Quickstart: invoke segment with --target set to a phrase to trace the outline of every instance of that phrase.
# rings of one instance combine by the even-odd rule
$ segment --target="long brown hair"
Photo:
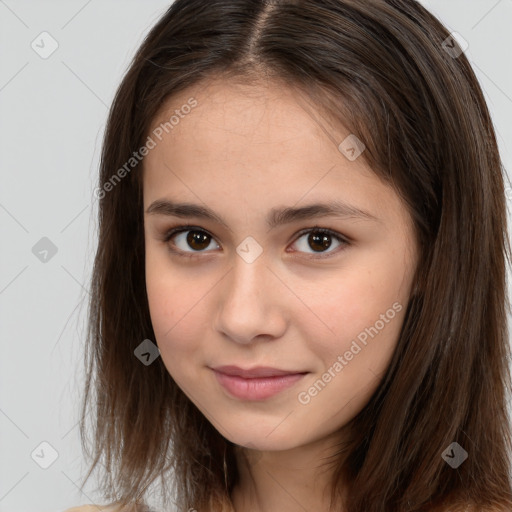
[[[411,296],[395,353],[378,389],[361,412],[351,422],[353,441],[340,447],[332,479],[331,510],[354,512],[461,510],[466,506],[512,510],[512,492],[510,478],[511,432],[506,408],[510,381],[506,285],[506,261],[509,255],[502,165],[491,119],[480,87],[467,58],[441,22],[414,0],[176,0],[147,35],[116,93],[105,132],[99,181],[99,238],[92,279],[86,359],[87,375],[80,428],[84,451],[92,460],[85,482],[98,465],[103,467],[101,490],[107,500],[144,503],[147,489],[161,479],[159,490],[166,511],[173,501],[179,510],[221,510],[221,503],[229,509],[229,493],[238,478],[233,444],[219,434],[171,378],[160,358],[146,367],[133,354],[144,339],[155,340],[146,297],[141,162],[128,171],[125,164],[144,143],[157,113],[173,94],[215,78],[255,84],[263,75],[301,91],[324,113],[343,124],[367,146],[362,156],[380,178],[394,187],[413,217],[421,253]],[[455,469],[441,457],[454,441],[467,452],[468,458]],[[87,415],[94,412],[92,452],[87,437]],[[340,482],[349,484],[349,495],[342,504]],[[125,165],[122,178],[114,182],[111,177]]]

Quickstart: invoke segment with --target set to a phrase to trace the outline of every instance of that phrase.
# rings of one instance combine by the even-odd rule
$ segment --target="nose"
[[[258,340],[270,340],[280,338],[286,330],[287,320],[287,306],[291,300],[290,292],[269,266],[265,258],[261,257],[250,263],[237,255],[233,267],[218,285],[216,301],[218,299],[217,312],[213,327],[216,332],[220,333],[239,344],[249,344]]]

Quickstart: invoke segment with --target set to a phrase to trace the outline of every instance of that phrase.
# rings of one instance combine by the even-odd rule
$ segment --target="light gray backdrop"
[[[150,28],[171,3],[165,0],[45,0],[0,0],[0,171],[1,272],[0,277],[1,346],[0,369],[0,512],[57,512],[78,504],[102,502],[90,485],[82,495],[75,484],[84,470],[77,429],[79,399],[83,384],[82,355],[86,302],[96,240],[96,206],[92,193],[96,183],[100,148],[108,107],[133,54]],[[512,136],[512,0],[423,0],[423,4],[469,43],[466,52],[482,85],[496,125],[502,157],[507,170],[511,168]]]

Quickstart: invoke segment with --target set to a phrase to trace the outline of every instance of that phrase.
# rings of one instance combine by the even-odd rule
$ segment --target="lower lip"
[[[237,376],[227,375],[214,370],[214,372],[220,384],[233,396],[240,399],[249,400],[264,400],[275,395],[280,392],[292,386],[302,378],[306,374],[292,374],[272,377],[252,378],[248,379]]]

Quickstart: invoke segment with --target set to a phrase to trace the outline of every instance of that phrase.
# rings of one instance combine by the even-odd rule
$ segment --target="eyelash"
[[[336,232],[326,228],[322,228],[318,226],[301,230],[296,236],[293,243],[294,243],[304,235],[311,232],[328,235],[334,238],[343,245],[336,250],[328,253],[317,253],[321,256],[306,256],[310,259],[323,259],[329,257],[342,251],[351,243],[348,238],[343,236]],[[173,236],[188,231],[197,231],[206,234],[214,240],[216,239],[207,231],[197,226],[186,225],[172,228],[166,232],[163,238],[164,242],[168,243]],[[169,246],[169,251],[181,257],[189,258],[202,257],[200,256],[204,251],[187,251],[175,250]]]

